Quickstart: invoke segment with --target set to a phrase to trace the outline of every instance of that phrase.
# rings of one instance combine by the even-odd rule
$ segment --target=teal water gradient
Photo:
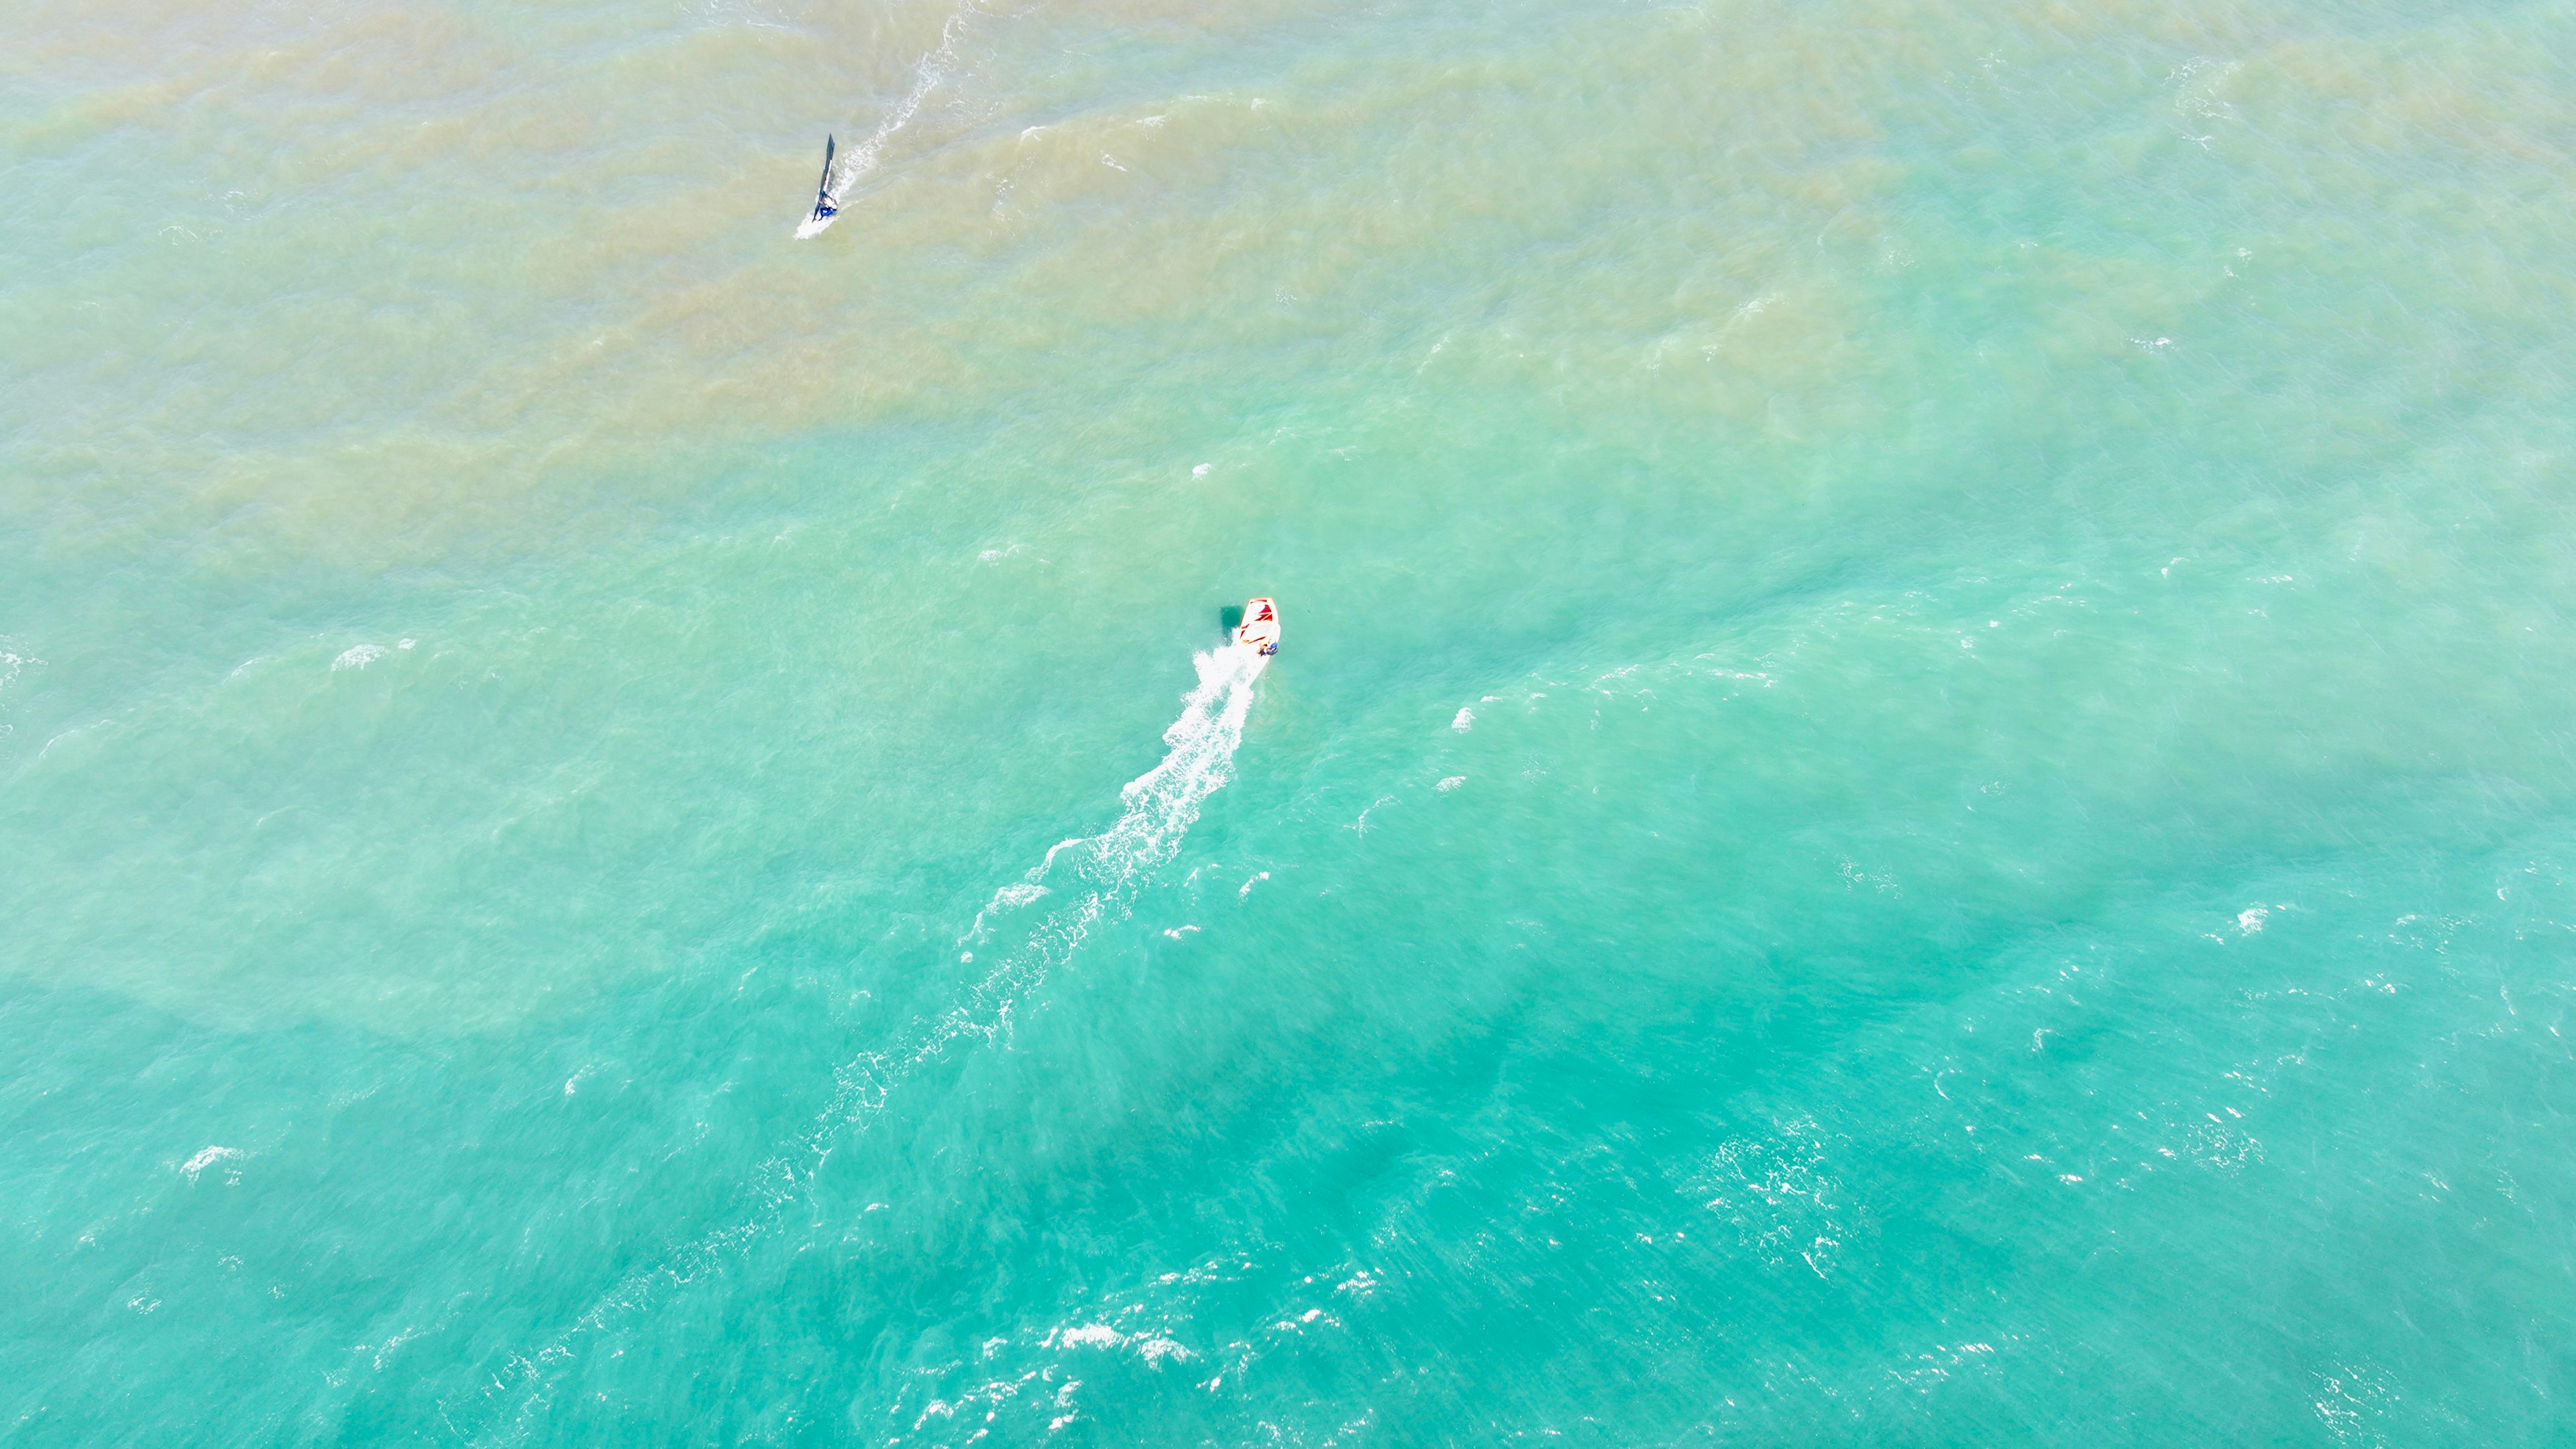
[[[2576,910],[2576,475],[2576,10],[2565,4],[1390,6],[583,4],[224,9],[41,1],[0,26],[0,580],[1,1442],[478,1444],[2544,1444],[2570,1434]],[[1257,678],[1193,663],[1246,594],[1280,599],[1287,647]],[[875,156],[830,233],[792,243],[824,129]]]

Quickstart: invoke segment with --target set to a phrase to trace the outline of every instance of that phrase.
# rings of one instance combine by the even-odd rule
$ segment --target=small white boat
[[[1256,597],[1248,601],[1244,609],[1242,621],[1235,631],[1235,642],[1264,656],[1276,654],[1279,646],[1280,624],[1273,600],[1266,597]]]

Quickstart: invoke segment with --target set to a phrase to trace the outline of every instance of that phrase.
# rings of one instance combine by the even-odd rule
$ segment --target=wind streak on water
[[[957,59],[955,48],[972,5],[960,6],[943,25],[940,42],[919,63],[914,84],[869,138],[833,165],[823,187],[834,199],[844,196],[848,187],[872,173],[887,142],[913,118],[932,91],[947,79]],[[830,221],[810,219],[798,226],[797,239],[806,239],[818,234]]]
[[[1169,751],[1157,765],[1123,787],[1123,815],[1100,835],[1061,842],[1018,885],[1002,887],[969,934],[980,940],[987,916],[1053,892],[1044,884],[1070,849],[1071,898],[1048,913],[946,1012],[916,1026],[907,1039],[887,1050],[860,1054],[835,1071],[833,1095],[802,1133],[765,1159],[747,1175],[741,1216],[677,1248],[653,1266],[630,1274],[545,1345],[514,1359],[483,1395],[487,1404],[511,1416],[506,1428],[474,1437],[479,1444],[513,1444],[523,1439],[586,1341],[647,1310],[667,1294],[747,1252],[814,1176],[847,1131],[865,1131],[900,1084],[964,1037],[992,1040],[1009,1027],[1014,1010],[1051,970],[1067,963],[1097,925],[1126,918],[1140,888],[1174,858],[1209,795],[1229,782],[1256,680],[1267,660],[1247,649],[1226,648],[1194,657],[1199,680],[1163,737]]]

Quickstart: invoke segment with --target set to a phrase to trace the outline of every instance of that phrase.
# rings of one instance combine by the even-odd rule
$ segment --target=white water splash
[[[220,1162],[239,1159],[244,1155],[237,1149],[221,1146],[210,1146],[200,1150],[177,1168],[193,1183],[204,1170]]]
[[[1256,681],[1268,660],[1248,649],[1229,647],[1195,656],[1198,680],[1163,738],[1169,751],[1157,765],[1123,787],[1124,812],[1105,832],[1060,842],[1018,883],[1003,886],[976,920],[975,936],[993,911],[1055,894],[1063,898],[946,1013],[921,1023],[892,1049],[856,1056],[835,1072],[832,1096],[806,1130],[751,1170],[743,1189],[743,1210],[734,1222],[706,1233],[623,1280],[547,1344],[514,1358],[485,1393],[486,1404],[509,1418],[506,1427],[472,1436],[476,1444],[507,1445],[525,1441],[584,1344],[653,1306],[670,1292],[746,1254],[808,1185],[847,1132],[864,1132],[883,1111],[894,1089],[964,1038],[992,1041],[1009,1030],[1018,1006],[1103,923],[1126,919],[1142,886],[1175,857],[1209,795],[1229,782]],[[1061,890],[1043,884],[1068,854]]]
[[[848,188],[874,172],[886,143],[910,122],[931,93],[949,78],[956,65],[956,46],[973,5],[963,5],[944,23],[939,44],[926,54],[916,69],[915,83],[868,139],[834,162],[823,189],[836,200],[845,196]],[[795,239],[810,239],[830,226],[835,217],[808,217],[796,228]]]
[[[4,688],[16,680],[26,665],[42,666],[45,661],[15,651],[18,646],[6,636],[0,636],[0,688]]]

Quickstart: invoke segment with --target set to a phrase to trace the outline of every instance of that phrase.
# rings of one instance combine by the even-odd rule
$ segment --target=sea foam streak
[[[823,189],[836,199],[844,195],[848,187],[865,178],[875,167],[885,144],[912,119],[931,92],[947,79],[955,65],[955,48],[972,5],[958,9],[943,26],[940,42],[918,64],[915,83],[868,139],[834,164]],[[835,216],[809,217],[796,228],[795,239],[810,239],[829,227]]]
[[[855,1057],[835,1071],[833,1094],[804,1131],[754,1168],[746,1180],[740,1217],[673,1250],[653,1266],[627,1276],[552,1340],[512,1360],[485,1392],[488,1411],[508,1415],[507,1426],[471,1436],[477,1444],[511,1444],[524,1440],[586,1342],[651,1307],[669,1293],[743,1254],[780,1219],[784,1208],[812,1179],[846,1132],[866,1131],[899,1085],[964,1037],[993,1040],[1009,1028],[1015,1010],[1054,968],[1067,964],[1095,927],[1126,918],[1140,889],[1176,855],[1209,795],[1229,782],[1256,681],[1268,660],[1248,649],[1228,647],[1195,656],[1198,681],[1163,738],[1169,749],[1158,764],[1123,787],[1123,814],[1101,835],[1060,842],[1018,883],[1001,888],[968,935],[980,941],[987,915],[1049,895],[1062,899],[944,1013],[920,1023],[896,1047]],[[1068,877],[1058,887],[1045,884],[1060,873]]]

